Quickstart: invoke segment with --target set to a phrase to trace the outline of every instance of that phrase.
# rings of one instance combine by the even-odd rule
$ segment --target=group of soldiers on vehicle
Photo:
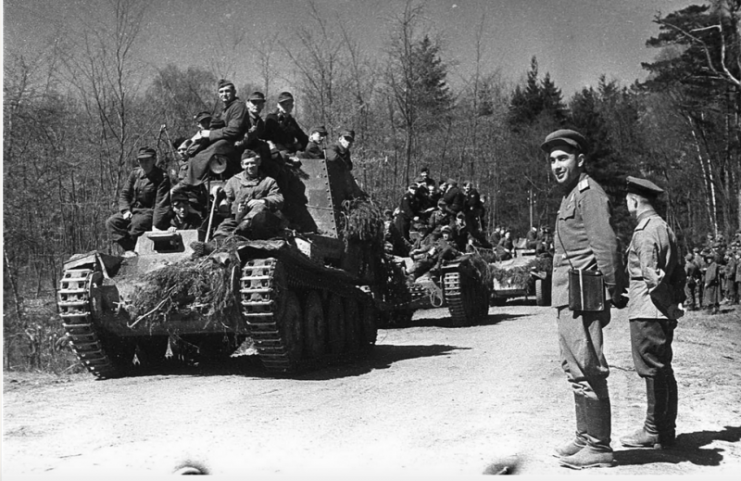
[[[685,272],[687,277],[685,291],[686,298],[685,305],[690,311],[705,308],[709,314],[717,314],[721,304],[738,305],[741,299],[741,228],[733,241],[728,243],[721,234],[716,237],[708,235],[707,241],[702,249],[696,247],[685,256]]]
[[[266,100],[262,92],[254,92],[244,101],[237,97],[234,83],[223,79],[218,82],[218,94],[223,106],[221,113],[213,117],[209,112],[200,112],[194,117],[198,130],[192,137],[177,139],[174,146],[179,168],[173,179],[157,164],[157,151],[148,147],[140,148],[137,157],[139,168],[132,172],[119,197],[119,212],[110,217],[106,223],[111,238],[121,246],[125,256],[133,256],[137,238],[147,231],[192,228],[199,229],[201,240],[208,237],[206,231],[211,227],[215,228],[214,239],[235,234],[251,239],[266,239],[285,227],[301,232],[312,232],[318,229],[306,207],[308,201],[299,174],[302,159],[327,159],[327,167],[332,175],[341,179],[342,187],[336,198],[337,202],[365,196],[351,174],[353,166],[350,152],[355,138],[354,130],[340,130],[337,142],[323,148],[328,132],[323,125],[312,127],[307,136],[293,116],[294,98],[290,92],[283,92],[278,96],[276,111],[261,117]],[[210,195],[222,217],[212,224],[208,210]],[[206,185],[215,174],[228,181],[215,185],[209,193]],[[198,254],[209,249],[201,243],[193,247]]]
[[[414,261],[409,278],[414,280],[432,269],[438,269],[443,261],[450,260],[465,252],[482,249],[492,252],[497,260],[505,260],[515,256],[515,247],[510,230],[499,226],[495,228],[490,242],[485,232],[487,226],[484,200],[471,181],[465,181],[460,189],[457,181],[451,178],[439,185],[430,177],[428,167],[423,167],[413,183],[409,185],[395,210],[386,209],[385,238],[387,253],[400,257],[411,257]],[[549,228],[543,227],[529,232],[521,247],[534,250],[537,255],[552,255],[553,241]]]

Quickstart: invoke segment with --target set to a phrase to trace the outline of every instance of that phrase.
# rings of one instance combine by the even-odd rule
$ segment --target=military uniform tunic
[[[569,303],[568,273],[571,268],[579,269],[600,270],[609,291],[618,294],[624,287],[624,278],[621,259],[617,250],[617,241],[610,224],[610,209],[608,197],[600,186],[586,174],[582,172],[579,182],[562,200],[556,222],[555,254],[553,264],[552,289],[552,304],[557,310],[558,333],[562,367],[576,395],[595,400],[609,400],[606,378],[609,374],[609,367],[603,352],[603,342],[602,327],[610,321],[610,308],[607,302],[604,310],[596,312],[570,311],[567,307]]]

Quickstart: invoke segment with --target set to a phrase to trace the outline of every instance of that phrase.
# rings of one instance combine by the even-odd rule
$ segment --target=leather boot
[[[664,423],[659,433],[661,446],[664,448],[674,446],[676,438],[676,420],[678,409],[678,394],[677,383],[674,375],[673,370],[669,369],[665,377],[665,386],[667,394],[666,398],[667,400]]]
[[[613,452],[610,446],[611,436],[611,407],[609,398],[596,400],[587,398],[585,401],[587,421],[587,445],[575,454],[561,458],[560,462],[562,466],[574,469],[583,469],[599,467],[611,467],[615,465]]]
[[[654,378],[649,377],[645,378],[647,402],[647,406],[646,417],[642,428],[627,436],[620,438],[622,446],[631,447],[661,449],[660,437],[659,434],[665,423],[667,403],[667,391],[664,382],[664,376],[658,376]]]
[[[576,421],[576,429],[575,438],[567,444],[560,447],[555,448],[553,455],[558,458],[567,457],[576,454],[587,445],[586,435],[587,433],[587,423],[585,407],[586,398],[585,397],[574,394]]]

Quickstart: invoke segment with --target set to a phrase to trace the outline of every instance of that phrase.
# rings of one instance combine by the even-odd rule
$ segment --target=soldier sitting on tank
[[[408,256],[412,245],[402,236],[396,225],[392,211],[388,208],[384,213],[384,235],[385,249],[388,254],[403,257]]]
[[[288,92],[283,92],[278,96],[277,106],[277,110],[273,113],[268,114],[265,120],[265,128],[264,139],[272,144],[274,151],[280,152],[284,159],[291,155],[304,150],[308,142],[308,137],[298,124],[292,114],[294,107],[294,98],[292,94]]]
[[[329,134],[323,124],[312,128],[309,132],[309,141],[304,151],[304,152],[298,154],[299,158],[317,159],[321,159],[325,158],[325,154],[323,146],[324,141]]]
[[[208,146],[199,152],[189,160],[187,172],[179,186],[198,186],[204,182],[209,172],[209,164],[214,157],[219,157],[226,163],[226,175],[232,174],[239,170],[238,165],[239,153],[234,143],[243,139],[249,123],[248,111],[244,102],[236,96],[236,89],[231,81],[221,79],[218,84],[218,94],[224,105],[224,109],[218,119],[212,121],[209,129],[200,130],[191,140],[195,142],[207,142]]]
[[[243,150],[247,149],[252,150],[260,154],[262,161],[262,169],[267,172],[268,163],[271,161],[271,153],[269,144],[265,139],[265,122],[260,115],[266,102],[264,94],[258,91],[254,91],[246,100],[246,105],[248,112],[248,123],[243,139],[236,141],[235,145],[239,150]],[[276,179],[276,175],[268,174]]]
[[[242,156],[241,164],[243,171],[228,180],[223,189],[225,198],[220,204],[231,212],[232,217],[221,223],[214,236],[216,238],[225,237],[233,233],[251,239],[265,239],[275,236],[279,230],[282,221],[280,211],[284,203],[284,198],[275,179],[266,175],[260,170],[261,158],[256,152],[246,149]]]
[[[192,207],[191,201],[185,192],[176,192],[171,195],[171,206],[170,225],[168,230],[172,231],[179,230],[198,229],[201,225],[203,221],[200,215]]]
[[[368,195],[360,188],[352,174],[353,164],[351,157],[351,148],[355,141],[355,131],[346,129],[341,130],[337,142],[328,146],[326,150],[327,167],[333,177],[342,179],[340,191],[332,194],[338,206],[345,200],[356,198],[364,198]]]
[[[131,173],[119,196],[119,212],[108,218],[106,222],[107,229],[112,239],[119,244],[124,251],[124,256],[133,256],[137,238],[154,227],[161,229],[167,228],[169,205],[169,196],[170,184],[169,179],[165,172],[156,165],[156,152],[153,148],[144,147],[139,150],[137,158],[140,167]]]
[[[439,269],[443,261],[451,260],[460,255],[462,253],[456,247],[455,242],[452,238],[452,227],[446,226],[441,229],[441,237],[434,241],[432,236],[427,236],[420,240],[420,250],[412,250],[413,258],[415,262],[410,276],[410,280],[415,280],[427,272],[434,269]],[[429,244],[424,243],[426,238],[429,243]]]

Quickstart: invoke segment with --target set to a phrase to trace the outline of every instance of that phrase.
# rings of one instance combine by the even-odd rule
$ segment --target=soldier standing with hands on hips
[[[655,210],[652,203],[664,191],[650,181],[628,176],[627,181],[627,192],[626,201],[629,213],[638,221],[628,251],[628,268],[630,280],[628,309],[633,360],[638,375],[646,380],[647,408],[644,426],[632,434],[621,438],[620,442],[625,446],[661,449],[674,444],[678,400],[677,385],[671,364],[673,335],[678,319],[685,315],[681,307],[684,297],[686,275],[675,235],[671,229]]]
[[[584,136],[574,130],[558,130],[548,135],[540,148],[548,154],[551,170],[564,195],[558,213],[555,232],[552,286],[552,305],[556,309],[561,365],[573,390],[576,416],[576,436],[572,441],[555,450],[562,466],[577,469],[611,466],[615,464],[611,445],[611,408],[607,380],[609,369],[603,350],[603,329],[610,321],[610,303],[620,308],[626,305],[624,273],[615,235],[610,223],[610,207],[608,197],[600,185],[585,172],[586,154],[589,147]],[[570,274],[576,272],[601,273],[606,289],[597,291],[601,301],[598,308],[585,309],[584,304],[576,308],[570,303]]]

